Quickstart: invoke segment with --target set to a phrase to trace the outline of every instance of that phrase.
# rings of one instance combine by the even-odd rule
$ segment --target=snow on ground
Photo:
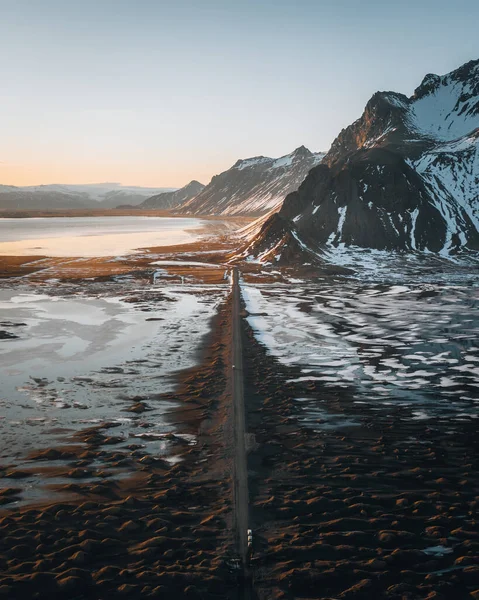
[[[469,273],[469,281],[436,284],[404,281],[401,285],[353,280],[325,280],[316,285],[306,283],[287,286],[283,284],[242,285],[242,293],[249,313],[248,320],[258,340],[283,364],[301,366],[301,374],[295,381],[321,381],[326,388],[341,389],[351,395],[354,402],[372,404],[382,407],[395,403],[410,407],[423,419],[439,412],[456,420],[468,415],[479,416],[479,318],[477,312],[479,288],[474,285],[475,277]],[[321,410],[315,400],[303,406],[304,410]]]
[[[470,267],[478,264],[479,253],[469,252],[450,256],[435,255],[429,252],[403,253],[391,251],[364,248],[340,244],[336,246],[327,246],[319,257],[327,263],[355,270],[355,278],[360,279],[382,281],[403,280],[407,271],[407,279],[413,278],[417,283],[430,281],[449,280],[452,272],[455,279],[463,277],[471,279]]]
[[[423,553],[436,557],[441,557],[445,555],[453,553],[454,549],[451,547],[447,547],[439,545],[437,546],[429,547],[422,550]]]

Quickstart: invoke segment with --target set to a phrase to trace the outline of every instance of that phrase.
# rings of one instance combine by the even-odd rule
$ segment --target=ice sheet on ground
[[[453,548],[438,545],[438,546],[429,547],[422,550],[423,553],[434,556],[442,556],[453,553]]]
[[[411,418],[421,419],[440,414],[456,420],[459,413],[477,414],[479,405],[470,399],[477,396],[479,351],[475,344],[479,336],[479,316],[477,310],[479,295],[474,269],[466,273],[458,273],[458,278],[435,283],[418,281],[416,272],[412,278],[404,276],[400,283],[393,279],[390,283],[345,278],[335,280],[328,278],[318,283],[292,287],[281,283],[252,285],[242,283],[242,293],[249,315],[247,319],[259,341],[283,364],[300,366],[301,375],[289,381],[298,383],[318,381],[327,388],[347,389],[354,401],[383,404],[386,399],[402,406],[411,405]]]

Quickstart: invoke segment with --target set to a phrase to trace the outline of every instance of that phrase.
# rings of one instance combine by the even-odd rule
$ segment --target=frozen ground
[[[124,445],[137,441],[145,444],[147,451],[157,455],[171,455],[171,450],[163,435],[174,428],[166,422],[165,415],[172,407],[172,403],[159,398],[161,394],[173,390],[173,373],[195,365],[198,350],[218,304],[228,292],[227,286],[149,286],[136,289],[134,282],[124,282],[112,285],[96,297],[88,297],[80,290],[65,296],[53,286],[50,293],[32,293],[32,287],[24,286],[0,290],[0,330],[13,337],[0,340],[0,464],[19,466],[30,451],[68,442],[72,434],[92,425],[110,422],[118,423],[114,434],[124,438]],[[127,411],[140,398],[149,409],[139,414]]]
[[[474,270],[437,274],[435,284],[430,273],[410,272],[408,276],[395,274],[386,282],[383,275],[380,282],[367,271],[361,274],[361,278],[326,279],[314,285],[294,278],[294,284],[242,285],[243,295],[249,315],[248,320],[258,338],[281,363],[301,366],[301,373],[296,382],[316,381],[328,389],[339,390],[356,404],[366,404],[374,410],[387,411],[392,404],[410,408],[411,419],[427,419],[433,416],[454,420],[477,418],[479,414],[479,281]],[[326,414],[317,399],[302,397],[297,399],[304,412],[304,423],[311,424],[322,421],[322,428],[354,425],[353,421],[343,415]]]
[[[402,253],[363,248],[355,246],[346,247],[343,243],[336,247],[328,246],[321,257],[326,263],[342,266],[353,270],[355,279],[366,281],[400,282],[405,280],[419,284],[443,282],[447,284],[453,281],[458,282],[463,279],[466,283],[474,280],[474,273],[479,274],[479,252],[466,252],[447,257],[426,252],[419,253]]]

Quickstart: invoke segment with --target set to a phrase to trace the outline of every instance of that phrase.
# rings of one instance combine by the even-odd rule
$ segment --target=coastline
[[[212,221],[231,220],[246,224],[254,220],[254,218],[237,216],[233,217],[223,216],[217,216],[205,214],[179,214],[166,210],[158,210],[150,209],[146,210],[138,209],[80,209],[58,210],[14,210],[0,209],[0,218],[49,218],[54,217],[58,218],[85,217],[122,217],[126,216],[139,217],[158,217],[186,219],[187,218],[195,218]]]

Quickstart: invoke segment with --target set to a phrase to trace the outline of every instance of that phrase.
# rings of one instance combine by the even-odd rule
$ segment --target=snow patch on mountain
[[[418,160],[410,163],[423,178],[426,187],[430,193],[432,203],[440,213],[447,225],[446,241],[441,251],[442,255],[447,255],[454,250],[453,238],[458,239],[461,246],[465,246],[467,242],[466,230],[472,225],[479,232],[479,131],[452,142],[444,143],[423,154]]]
[[[245,215],[260,216],[279,210],[286,195],[299,187],[311,169],[321,162],[325,153],[312,153],[302,145],[290,154],[277,158],[272,158],[261,156],[239,160],[228,170],[215,176],[202,192],[182,206],[179,212],[189,214],[199,215],[203,214],[220,215]]]
[[[288,167],[292,165],[293,161],[293,157],[292,155],[288,155],[275,160],[274,161],[270,168],[275,169],[275,168]]]
[[[416,129],[424,135],[443,141],[451,141],[465,136],[479,127],[479,61],[472,61],[443,77],[428,73],[410,101],[408,119],[412,127]]]
[[[255,167],[266,163],[270,163],[273,159],[266,157],[260,156],[262,157],[256,157],[248,159],[240,160],[232,167],[239,170],[247,169],[251,167]]]
[[[411,105],[409,118],[413,127],[423,134],[439,140],[450,141],[464,136],[473,130],[479,127],[479,113],[465,111],[470,105],[470,101],[462,101],[463,93],[472,92],[471,86],[466,86],[456,83],[456,84],[440,86],[437,91],[416,101]]]
[[[315,252],[319,260],[324,260],[322,253],[331,253],[339,258],[337,250],[360,248],[377,251],[430,254],[454,260],[468,253],[476,255],[479,250],[479,59],[468,63],[445,76],[427,75],[412,97],[393,92],[378,92],[369,100],[361,117],[339,134],[328,153],[317,167],[311,170],[302,185],[285,199],[278,214],[280,221],[272,221],[273,217],[250,226],[248,233],[255,231],[257,236],[248,238],[250,248],[243,251],[254,257],[260,254],[274,261],[273,248],[282,261],[298,262],[311,260],[304,252]]]

